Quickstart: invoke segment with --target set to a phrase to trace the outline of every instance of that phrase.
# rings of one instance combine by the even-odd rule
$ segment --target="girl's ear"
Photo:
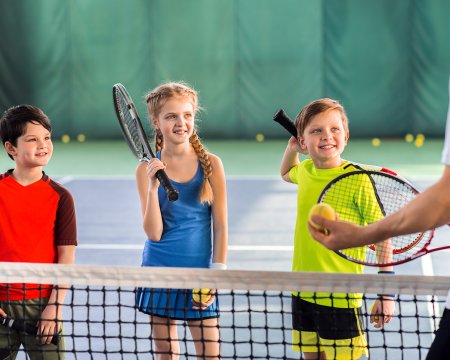
[[[153,117],[152,116],[151,121],[152,123],[155,128],[155,129],[159,129],[159,123],[157,119]]]

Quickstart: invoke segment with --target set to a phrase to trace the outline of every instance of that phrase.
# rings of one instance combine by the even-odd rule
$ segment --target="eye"
[[[310,132],[313,134],[320,134],[321,133],[321,129],[314,129]]]

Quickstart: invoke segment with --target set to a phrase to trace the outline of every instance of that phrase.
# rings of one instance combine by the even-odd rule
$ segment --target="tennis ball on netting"
[[[70,141],[70,136],[66,134],[65,134],[61,137],[61,141],[64,143],[69,143]]]
[[[86,140],[86,136],[83,134],[79,134],[77,137],[78,142],[84,142]]]
[[[405,141],[409,143],[413,142],[414,138],[414,136],[413,135],[408,133],[408,134],[405,135]]]
[[[381,144],[381,140],[378,138],[373,138],[371,142],[372,144],[372,146],[377,147],[379,147]]]
[[[265,141],[264,140],[264,135],[260,133],[256,135],[256,141],[261,142]]]
[[[195,302],[200,303],[205,303],[209,301],[211,297],[210,290],[209,288],[197,288],[192,290],[192,297]]]
[[[324,203],[320,203],[315,205],[311,208],[311,209],[309,213],[308,220],[308,222],[311,226],[320,231],[326,235],[329,233],[328,229],[324,228],[323,228],[312,221],[312,216],[320,216],[330,220],[336,220],[337,218],[336,212],[334,210],[330,205]]]
[[[374,308],[375,303],[372,303],[371,307],[370,305],[369,315],[372,314],[373,306]],[[374,315],[374,319],[377,323],[379,320],[379,315],[378,313]]]

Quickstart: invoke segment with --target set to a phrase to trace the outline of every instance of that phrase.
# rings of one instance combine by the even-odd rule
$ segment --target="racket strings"
[[[127,137],[132,148],[138,158],[141,159],[145,158],[147,155],[145,149],[143,145],[140,137],[139,130],[136,120],[131,114],[129,108],[129,104],[125,98],[120,91],[117,91],[115,99],[117,108],[120,114],[124,131],[127,133]]]
[[[407,183],[393,176],[377,172],[366,171],[362,172],[350,173],[339,178],[334,182],[328,185],[318,201],[326,203],[333,207],[341,220],[364,226],[377,221],[401,209],[417,195],[417,191]],[[411,234],[394,237],[374,245],[341,250],[340,254],[352,261],[368,265],[373,265],[397,263],[412,257],[429,243],[433,235],[433,231],[429,232]]]

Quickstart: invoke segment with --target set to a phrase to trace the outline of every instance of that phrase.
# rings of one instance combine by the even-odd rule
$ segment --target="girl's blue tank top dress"
[[[142,266],[175,267],[210,268],[212,256],[211,207],[207,204],[200,203],[199,195],[203,180],[203,170],[199,162],[195,176],[191,181],[184,183],[175,182],[171,180],[174,186],[179,192],[179,199],[171,203],[161,185],[158,190],[158,195],[163,222],[163,232],[160,241],[147,240],[143,251]],[[192,301],[192,289],[176,289],[138,288],[136,295],[136,305],[141,312],[151,315],[182,320],[193,320],[219,317],[219,310],[217,294],[214,302],[204,310],[191,309],[194,305]],[[160,152],[156,155],[160,159]]]

